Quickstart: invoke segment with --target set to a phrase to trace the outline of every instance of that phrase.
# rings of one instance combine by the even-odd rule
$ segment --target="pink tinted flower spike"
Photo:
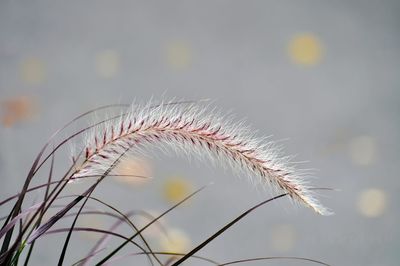
[[[201,107],[194,104],[188,105],[174,105],[162,104],[155,107],[150,104],[145,105],[134,105],[126,117],[114,124],[95,129],[94,137],[87,139],[86,146],[86,157],[74,176],[103,174],[128,147],[132,146],[131,153],[136,153],[148,145],[159,147],[168,146],[176,150],[198,154],[231,166],[231,167],[247,174],[251,177],[258,177],[264,184],[268,183],[289,194],[292,199],[309,207],[318,213],[324,215],[331,214],[314,197],[301,174],[289,163],[287,158],[279,158],[277,149],[269,142],[264,143],[261,139],[254,137],[250,130],[241,123],[236,124],[229,122],[211,112],[207,113],[207,108]]]

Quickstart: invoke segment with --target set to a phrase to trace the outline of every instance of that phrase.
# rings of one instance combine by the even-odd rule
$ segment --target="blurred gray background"
[[[261,208],[236,225],[198,254],[221,262],[237,259],[265,256],[298,256],[318,259],[333,265],[398,265],[400,260],[399,197],[400,77],[400,1],[180,1],[18,1],[2,0],[0,4],[0,161],[1,199],[17,193],[36,154],[54,131],[77,115],[97,106],[114,103],[146,102],[150,99],[211,99],[215,106],[235,114],[238,119],[244,118],[261,135],[271,135],[285,147],[284,154],[297,154],[296,161],[307,161],[303,167],[315,169],[313,185],[337,188],[339,192],[322,192],[321,201],[335,212],[335,216],[321,217],[302,207],[296,209],[286,198]],[[247,180],[202,162],[190,162],[181,157],[155,154],[128,170],[149,173],[155,178],[144,185],[111,178],[101,185],[96,195],[125,211],[139,209],[159,213],[169,207],[179,195],[211,182],[215,183],[188,203],[167,216],[163,222],[175,240],[174,244],[169,243],[156,232],[148,238],[155,250],[170,249],[184,250],[193,247],[243,211],[273,194],[254,188]],[[51,235],[39,241],[31,265],[52,265],[56,263],[64,235]],[[67,262],[72,263],[88,252],[96,236],[77,232],[69,249]],[[100,217],[89,216],[81,218],[79,223],[107,228],[109,224]],[[57,174],[61,174],[70,151],[68,147],[56,158]],[[311,263],[272,260],[251,265],[312,265]],[[148,263],[144,258],[131,257],[114,263],[123,266],[132,260],[139,266]],[[192,260],[185,265],[207,265],[206,262]],[[71,132],[92,121],[93,117],[72,128]],[[47,175],[45,170],[36,184],[43,183]],[[5,205],[0,212],[6,214]],[[123,252],[138,251],[131,248]]]

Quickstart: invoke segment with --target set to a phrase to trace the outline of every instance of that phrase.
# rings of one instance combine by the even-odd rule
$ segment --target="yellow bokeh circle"
[[[160,245],[163,252],[178,253],[185,253],[189,251],[191,246],[191,241],[187,234],[181,230],[179,229],[173,228],[175,229],[169,229],[166,236],[165,235],[161,235],[160,240]]]
[[[166,56],[167,62],[169,66],[170,67],[177,70],[182,70],[187,68],[191,65],[192,61],[192,52],[190,47],[189,44],[183,41],[173,41],[175,42],[171,42],[166,45]]]
[[[374,188],[370,188],[363,191],[359,194],[357,205],[359,212],[364,216],[372,218],[374,217],[378,217],[384,214],[385,211],[387,207],[387,198],[386,194],[383,190]]]
[[[192,192],[193,188],[192,189],[192,184],[187,180],[183,178],[177,177],[171,177],[173,178],[168,178],[164,184],[163,189],[164,198],[169,202],[172,203],[177,203],[182,200]]]
[[[273,227],[273,228],[270,240],[271,246],[272,246],[274,250],[281,252],[287,252],[291,250],[294,246],[296,241],[296,232],[293,226],[289,224],[280,224]]]
[[[323,50],[321,42],[314,34],[308,33],[302,33],[304,34],[299,34],[293,37],[289,43],[288,48],[288,52],[289,56],[294,63],[302,65],[311,66],[320,63],[322,58]]]
[[[28,57],[23,60],[20,67],[20,72],[21,78],[26,84],[33,85],[37,85],[43,83],[46,78],[46,70],[44,62],[40,59],[35,57]]]
[[[120,56],[118,52],[114,50],[107,50],[97,53],[95,60],[96,58],[95,66],[97,75],[102,78],[109,79],[114,78],[118,73],[120,69]]]

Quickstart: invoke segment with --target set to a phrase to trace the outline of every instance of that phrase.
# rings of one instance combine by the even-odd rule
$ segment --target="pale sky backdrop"
[[[284,154],[296,155],[296,161],[306,161],[301,167],[315,169],[312,182],[315,186],[336,188],[340,191],[320,193],[322,202],[335,212],[334,216],[322,217],[303,207],[293,207],[289,200],[284,199],[259,209],[229,230],[198,254],[221,262],[237,259],[265,256],[299,256],[321,260],[332,265],[398,265],[400,260],[399,197],[400,118],[400,0],[367,1],[363,0],[337,1],[294,0],[274,1],[119,1],[28,1],[2,0],[0,6],[0,198],[17,193],[38,151],[54,131],[77,115],[97,106],[116,103],[146,102],[152,97],[156,100],[176,98],[190,100],[210,99],[213,105],[246,121],[262,136],[270,136],[284,146]],[[171,238],[166,239],[157,227],[148,232],[149,242],[155,250],[185,251],[193,247],[243,211],[260,201],[271,196],[273,191],[257,190],[247,181],[247,177],[239,178],[219,167],[209,167],[206,162],[186,159],[182,156],[163,155],[156,152],[145,158],[133,159],[120,167],[122,172],[154,176],[150,181],[133,182],[125,179],[110,178],[98,188],[96,195],[125,211],[141,209],[157,215],[189,192],[211,182],[215,183],[188,203],[167,216],[162,221]],[[31,265],[54,265],[61,250],[62,235],[51,235],[38,241]],[[71,264],[89,251],[97,236],[78,232],[73,234],[66,263]],[[110,221],[102,217],[86,215],[77,222],[82,226],[97,226],[108,229]],[[56,157],[56,174],[61,175],[70,154],[70,145]],[[102,112],[75,125],[67,132],[71,133],[87,124],[110,114]],[[276,261],[257,262],[248,265],[313,265],[309,263]],[[125,265],[131,260],[138,265],[149,265],[144,258],[131,257],[114,264]],[[70,194],[75,192],[86,183],[71,184]],[[192,260],[185,265],[206,265],[206,262]],[[134,217],[138,224],[146,224],[146,218]],[[47,174],[44,170],[37,182],[44,182]],[[31,200],[40,199],[41,193],[33,193]],[[0,211],[3,216],[10,205],[5,205]],[[104,208],[91,201],[90,206]],[[114,240],[109,245],[118,244],[121,240]],[[123,252],[138,251],[130,247]]]

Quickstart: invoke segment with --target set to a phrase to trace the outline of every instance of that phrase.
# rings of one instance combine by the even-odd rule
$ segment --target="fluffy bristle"
[[[197,154],[201,157],[206,156],[230,166],[235,170],[243,171],[253,178],[258,178],[264,184],[268,183],[285,192],[295,201],[310,207],[319,214],[325,215],[330,213],[313,197],[313,193],[306,184],[304,178],[289,161],[287,157],[280,158],[278,151],[272,143],[255,137],[253,132],[241,123],[234,123],[229,119],[217,116],[214,110],[209,111],[209,107],[201,107],[195,104],[183,105],[160,104],[156,106],[149,104],[145,105],[134,105],[125,117],[116,123],[93,130],[93,136],[87,138],[84,155],[84,160],[81,166],[76,172],[75,177],[86,175],[101,175],[127,150],[134,153],[142,149],[149,144],[158,147],[168,146],[180,151]]]

